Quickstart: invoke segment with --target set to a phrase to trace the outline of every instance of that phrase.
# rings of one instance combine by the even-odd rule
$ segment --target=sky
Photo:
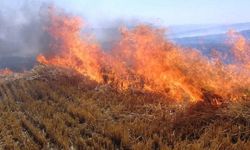
[[[225,24],[246,22],[250,22],[250,0],[183,0],[71,0],[73,1],[65,0],[54,0],[57,5],[64,8],[69,11],[83,16],[88,19],[91,23],[96,24],[111,20],[122,19],[138,19],[150,21],[165,25],[171,25],[194,24]]]
[[[37,5],[42,2],[53,3],[57,6],[77,15],[83,16],[92,26],[96,26],[105,24],[105,22],[110,22],[118,20],[132,20],[145,21],[150,22],[156,24],[168,25],[207,24],[228,24],[235,23],[250,22],[250,0],[183,0],[0,0],[0,6],[12,5],[13,9],[14,8],[24,1],[29,2],[33,5],[33,3],[37,3]]]

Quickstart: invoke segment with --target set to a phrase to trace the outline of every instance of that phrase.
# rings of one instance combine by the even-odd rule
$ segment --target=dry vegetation
[[[248,149],[250,145],[250,92],[246,91],[245,98],[236,102],[230,102],[218,106],[212,105],[209,101],[212,94],[206,94],[204,98],[206,101],[201,103],[193,104],[186,102],[179,104],[169,102],[161,95],[154,93],[144,93],[130,90],[122,92],[117,91],[108,85],[98,85],[94,82],[71,71],[42,66],[38,66],[31,71],[23,74],[14,74],[6,77],[1,77],[0,84],[0,149],[110,149]]]

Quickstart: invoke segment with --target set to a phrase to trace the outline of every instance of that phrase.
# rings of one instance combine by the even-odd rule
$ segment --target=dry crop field
[[[249,91],[242,100],[215,105],[209,100],[215,96],[211,93],[206,93],[203,102],[194,103],[186,102],[178,103],[167,101],[165,97],[156,93],[150,93],[131,90],[122,91],[118,91],[109,85],[99,85],[95,82],[70,70],[45,66],[38,66],[28,72],[9,75],[1,77],[0,92],[0,149],[106,149],[246,149],[250,147],[250,104]]]

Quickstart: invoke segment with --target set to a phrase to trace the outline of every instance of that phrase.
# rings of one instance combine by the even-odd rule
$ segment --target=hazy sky
[[[144,20],[155,23],[159,23],[164,25],[197,24],[212,24],[248,22],[250,22],[250,0],[0,0],[0,6],[6,4],[10,4],[14,7],[20,3],[24,1],[33,3],[48,2],[54,2],[56,5],[76,14],[84,16],[88,21],[90,23],[94,25],[99,23],[100,24],[106,21],[122,20],[133,19],[139,19]]]
[[[138,18],[146,20],[151,20],[159,23],[168,25],[185,24],[208,24],[217,23],[215,24],[227,23],[250,22],[250,0],[71,0],[73,1],[65,0],[55,0],[57,4],[69,10],[82,15],[93,23],[109,20],[122,19],[136,19]]]

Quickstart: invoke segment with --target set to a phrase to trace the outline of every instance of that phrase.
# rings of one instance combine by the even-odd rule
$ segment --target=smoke
[[[113,48],[111,47],[115,45],[114,44],[118,42],[118,41],[121,37],[120,30],[124,27],[128,28],[132,28],[138,25],[139,23],[139,21],[135,19],[134,20],[124,19],[118,19],[114,20],[108,21],[103,21],[99,23],[98,27],[94,28],[93,31],[90,31],[95,34],[96,39],[101,45],[104,50],[109,50]]]
[[[48,9],[50,5],[47,1],[22,0],[13,2],[14,1],[1,0],[0,21],[0,68],[4,68],[7,67],[12,69],[17,70],[29,69],[33,65],[35,61],[35,57],[40,53],[45,53],[45,51],[49,50],[49,44],[50,38],[47,32],[45,32],[45,25],[49,22],[48,17]]]
[[[9,68],[16,71],[20,71],[32,68],[36,61],[36,56],[40,54],[46,54],[53,53],[50,48],[51,41],[53,41],[50,36],[46,29],[50,23],[49,10],[52,6],[58,7],[59,3],[57,0],[21,0],[15,1],[5,0],[1,0],[0,19],[0,69],[5,68]],[[101,23],[99,27],[92,28],[88,26],[84,27],[86,31],[94,34],[96,39],[101,45],[105,49],[110,49],[113,43],[115,43],[119,36],[119,28],[122,26],[132,27],[140,21],[136,20],[118,20],[100,22]],[[69,14],[75,11],[74,10],[63,8],[62,7],[60,11]]]

